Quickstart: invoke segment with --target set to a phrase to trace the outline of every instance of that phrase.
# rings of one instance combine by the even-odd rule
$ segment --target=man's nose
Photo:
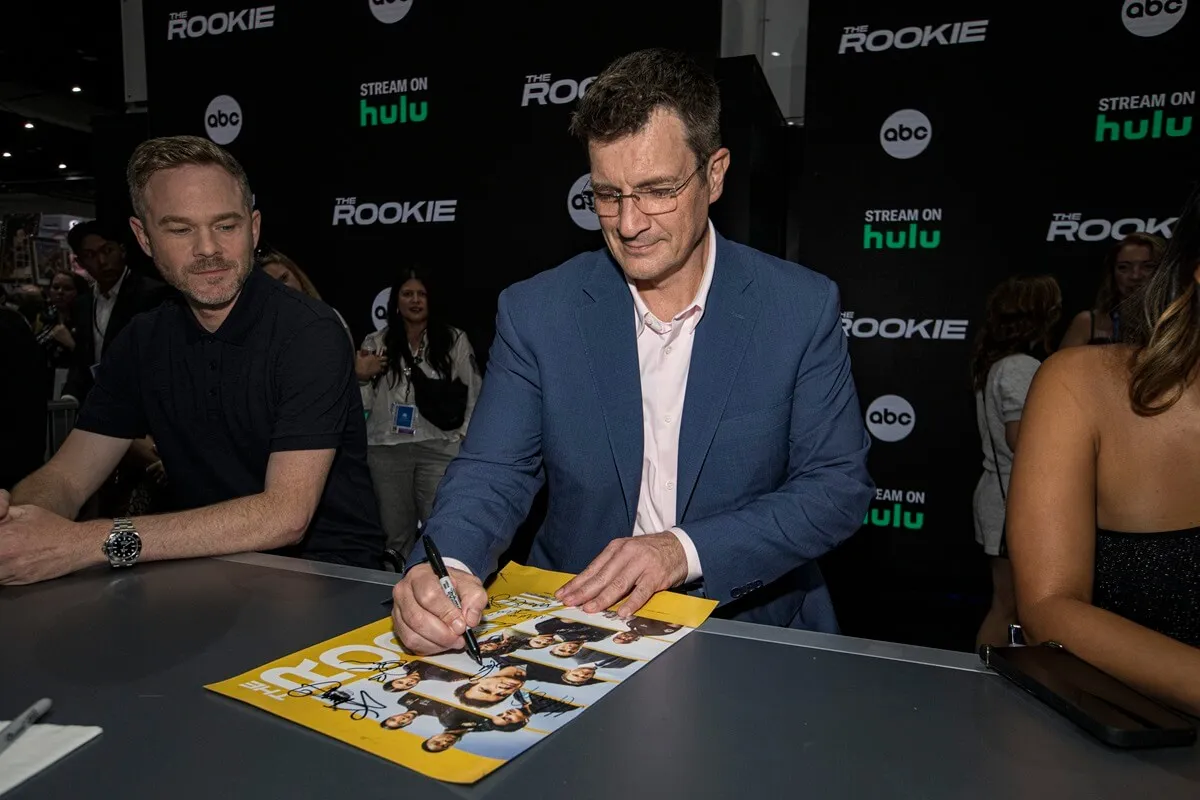
[[[618,231],[624,239],[634,239],[649,227],[649,217],[641,211],[633,197],[623,197],[620,202],[618,217]]]

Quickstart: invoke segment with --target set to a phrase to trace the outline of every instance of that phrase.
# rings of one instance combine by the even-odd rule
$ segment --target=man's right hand
[[[470,573],[452,568],[447,570],[462,604],[461,612],[446,595],[428,562],[412,568],[394,588],[392,617],[394,630],[398,640],[407,651],[416,655],[430,655],[446,651],[463,649],[465,645],[463,635],[468,628],[478,625],[483,611],[489,600],[480,580]]]

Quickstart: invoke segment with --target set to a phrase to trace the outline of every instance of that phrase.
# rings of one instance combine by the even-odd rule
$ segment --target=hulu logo
[[[928,230],[920,229],[916,223],[910,223],[907,228],[896,231],[890,230],[875,231],[870,224],[865,224],[863,230],[863,249],[869,249],[936,249],[940,243],[940,230],[936,229]]]
[[[1187,136],[1192,130],[1192,116],[1185,116],[1181,118],[1171,117],[1164,118],[1163,110],[1154,110],[1152,117],[1121,122],[1108,120],[1104,114],[1097,114],[1095,142],[1152,139],[1160,139],[1164,136],[1177,138]]]
[[[924,523],[924,513],[919,511],[913,512],[902,510],[902,505],[898,502],[893,504],[891,508],[871,508],[863,521],[863,526],[868,526],[888,528],[904,528],[910,530],[922,530]]]
[[[423,122],[427,117],[427,101],[422,101],[409,103],[406,95],[400,95],[397,102],[376,107],[369,105],[365,98],[360,101],[360,127]]]

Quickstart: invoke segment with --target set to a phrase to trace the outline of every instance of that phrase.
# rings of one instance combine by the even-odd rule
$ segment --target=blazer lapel
[[[713,277],[703,316],[696,330],[689,372],[679,441],[677,519],[682,523],[704,461],[729,398],[760,309],[753,283],[753,275],[737,256],[728,242],[718,235],[716,239],[717,251]]]
[[[634,307],[631,294],[619,268],[611,262],[607,253],[600,253],[599,262],[583,286],[586,298],[576,311],[577,321],[592,374],[611,449],[625,498],[628,521],[631,529],[635,518],[640,488],[643,447],[643,427],[640,373],[634,322]]]

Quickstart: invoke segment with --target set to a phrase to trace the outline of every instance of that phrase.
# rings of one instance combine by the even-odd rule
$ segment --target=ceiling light
[[[61,163],[57,166],[60,170],[68,168],[67,167],[66,163]]]
[[[9,152],[6,151],[2,153],[2,157],[7,158],[9,158],[13,155]]]
[[[71,91],[74,93],[79,93],[82,91],[81,87],[76,85],[77,86],[72,86]]]
[[[771,51],[770,55],[774,57],[780,57],[781,55],[782,54],[778,51]]]
[[[33,129],[35,125],[31,122],[27,122],[24,124],[24,128],[29,129]]]

